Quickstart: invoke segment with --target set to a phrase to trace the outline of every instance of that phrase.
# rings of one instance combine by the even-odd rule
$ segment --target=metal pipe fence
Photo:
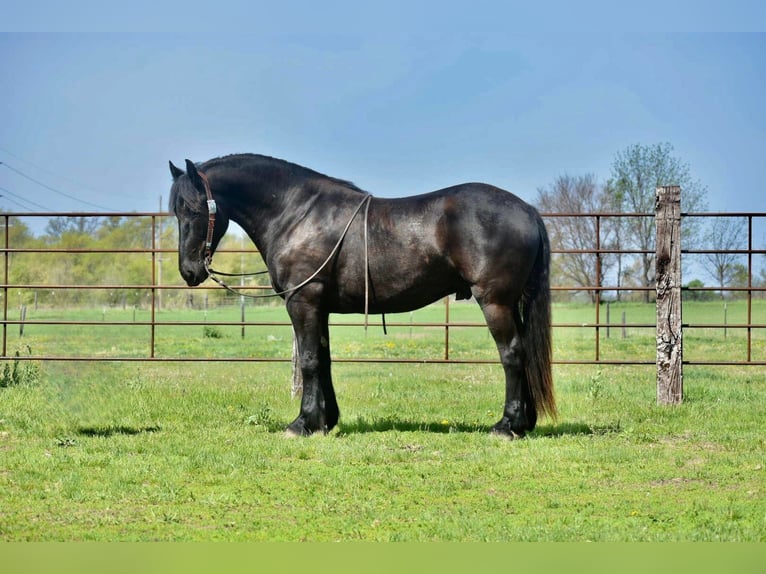
[[[183,284],[176,270],[163,269],[176,253],[175,243],[170,247],[162,234],[172,216],[162,212],[130,213],[6,213],[0,214],[4,227],[3,257],[2,306],[2,360],[81,361],[234,362],[289,362],[291,345],[282,340],[282,353],[252,355],[253,349],[213,356],[202,350],[189,354],[170,352],[162,346],[168,330],[193,327],[209,329],[214,337],[215,329],[241,328],[243,333],[257,328],[290,330],[288,318],[245,318],[245,304],[240,297],[225,298],[217,286],[190,288]],[[620,307],[614,299],[656,291],[655,285],[624,284],[621,278],[604,274],[606,257],[638,258],[652,255],[655,249],[620,248],[604,239],[605,223],[613,219],[654,218],[655,213],[548,213],[542,215],[551,229],[559,218],[590,218],[595,230],[591,249],[572,249],[554,245],[553,257],[584,256],[594,258],[591,281],[559,284],[554,273],[553,295],[592,293],[592,318],[587,320],[557,320],[553,322],[554,335],[575,332],[590,344],[581,355],[572,356],[554,347],[554,364],[566,365],[655,365],[654,331],[656,320],[612,321],[611,306]],[[754,248],[754,220],[766,222],[766,213],[688,213],[683,218],[737,217],[747,220],[747,245],[724,249],[714,247],[682,249],[682,258],[721,254],[746,260],[746,284],[724,287],[723,292],[742,296],[746,317],[736,322],[689,321],[682,324],[685,330],[745,331],[743,346],[744,359],[703,357],[683,360],[686,365],[766,365],[766,357],[753,352],[757,341],[760,346],[766,334],[766,318],[755,316],[755,298],[763,296],[766,288],[756,282],[755,258],[766,255],[766,250]],[[424,319],[387,321],[388,328],[427,331],[431,339],[437,331],[441,333],[440,352],[417,356],[417,349],[393,356],[371,356],[344,350],[332,359],[337,362],[497,364],[491,340],[486,339],[487,355],[456,351],[456,333],[487,327],[480,317],[468,317],[465,304],[446,299],[441,310],[433,311]],[[111,218],[143,225],[149,240],[143,245],[105,247],[48,245],[15,236],[10,232],[17,220],[52,218]],[[17,271],[19,259],[80,257],[111,256],[111,267],[118,270],[136,257],[144,279],[132,283],[109,279],[120,274],[87,278],[77,268],[54,279]],[[74,331],[110,327],[119,332],[136,331],[137,337],[119,342],[111,350],[92,352],[76,343],[85,339]],[[612,342],[611,332],[650,331],[652,344],[638,352],[621,354],[619,346],[611,345],[609,354],[604,352],[604,344]],[[204,295],[204,319],[199,319],[199,310],[182,320],[163,301],[163,296],[174,293],[186,298]],[[21,353],[11,345],[24,343],[24,332],[44,330],[48,341],[72,341],[73,348],[58,343]],[[73,316],[65,311],[94,307],[92,293],[109,294],[113,302],[106,306],[100,319],[91,312]],[[30,296],[45,293],[48,300],[43,306],[49,313],[28,312]],[[363,322],[344,319],[331,321],[331,329],[362,329]],[[218,252],[250,258],[258,257],[255,248],[227,248]],[[125,299],[129,293],[141,305],[133,304],[132,315],[113,320],[113,308],[131,313]],[[721,287],[686,286],[683,293],[721,293]],[[235,309],[238,304],[242,311],[239,320],[211,311],[224,308]],[[77,293],[77,303],[55,304],[56,295]],[[268,284],[244,284],[236,287],[244,292],[271,289]],[[219,304],[209,307],[206,300],[212,293]],[[25,302],[15,306],[9,301],[14,296]],[[371,321],[370,328],[382,327],[382,321]],[[122,294],[122,304],[115,303],[117,294]],[[178,313],[185,307],[176,301]]]

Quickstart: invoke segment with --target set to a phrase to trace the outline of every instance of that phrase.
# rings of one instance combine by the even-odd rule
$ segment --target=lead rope
[[[229,277],[246,276],[251,276],[268,273],[268,271],[236,274],[219,272],[211,267],[212,259],[212,242],[217,206],[212,194],[207,176],[203,172],[198,172],[203,182],[207,198],[208,216],[208,228],[205,246],[204,266],[209,278],[229,292],[236,295],[253,299],[268,298],[294,293],[312,281],[332,259],[336,254],[356,216],[363,206],[365,207],[364,218],[365,303],[364,310],[365,317],[364,321],[365,335],[367,335],[369,311],[369,261],[368,238],[368,221],[369,207],[373,195],[366,194],[362,201],[357,207],[343,230],[339,239],[326,259],[312,275],[294,287],[270,294],[256,295],[241,292],[232,288],[215,275],[221,275]],[[384,314],[382,314],[383,333],[387,336],[387,328]]]
[[[369,204],[372,197],[371,195],[366,195],[362,202],[358,205],[345,227],[339,239],[328,256],[315,272],[296,286],[272,294],[258,295],[243,293],[237,291],[215,276],[213,271],[209,265],[212,260],[212,257],[205,259],[205,268],[212,280],[233,294],[240,295],[251,298],[265,298],[286,295],[299,290],[313,280],[335,256],[349,229],[353,221],[360,210],[365,203]]]
[[[365,336],[367,335],[369,311],[369,288],[370,274],[369,259],[368,236],[368,218],[370,202],[366,203],[364,217],[364,263],[365,285],[365,299],[364,322]],[[385,317],[385,314],[381,313],[384,336],[387,335],[387,329]]]

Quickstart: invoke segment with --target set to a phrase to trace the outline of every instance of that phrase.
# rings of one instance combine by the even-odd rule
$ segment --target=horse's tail
[[[540,238],[538,252],[533,268],[523,292],[521,301],[523,326],[521,339],[525,357],[526,378],[535,412],[534,420],[537,413],[545,414],[555,420],[557,412],[554,394],[551,363],[552,359],[551,334],[551,304],[549,271],[550,265],[550,244],[547,232],[541,217],[536,215]]]

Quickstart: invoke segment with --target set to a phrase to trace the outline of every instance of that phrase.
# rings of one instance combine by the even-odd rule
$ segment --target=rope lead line
[[[204,266],[209,278],[229,292],[239,296],[255,299],[268,298],[291,294],[296,292],[312,281],[327,265],[337,253],[349,229],[360,210],[365,206],[364,219],[364,264],[365,288],[364,321],[365,335],[368,328],[369,302],[369,280],[368,223],[369,206],[373,196],[367,193],[354,211],[329,255],[313,274],[297,285],[279,292],[269,294],[257,295],[240,292],[228,285],[216,275],[231,277],[244,276],[253,276],[268,273],[268,270],[258,272],[237,274],[220,272],[212,268],[212,243],[217,207],[215,200],[212,195],[208,178],[204,173],[199,172],[204,185],[207,198],[208,214],[208,228],[205,246]],[[383,317],[383,324],[384,334],[388,334],[385,324],[385,317]]]
[[[216,274],[223,275],[223,273],[218,273],[209,266],[212,261],[212,257],[205,257],[205,268],[210,278],[218,284],[234,294],[252,298],[267,298],[285,295],[292,293],[301,289],[314,279],[321,272],[337,253],[348,231],[356,216],[366,202],[368,204],[372,197],[371,195],[366,195],[362,202],[358,205],[344,229],[339,239],[328,256],[315,272],[296,286],[272,294],[256,295],[244,293],[238,291],[230,287],[223,281],[214,275]]]

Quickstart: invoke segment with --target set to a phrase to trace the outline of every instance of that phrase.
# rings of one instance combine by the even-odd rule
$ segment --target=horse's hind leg
[[[520,336],[522,325],[517,305],[510,306],[496,303],[485,304],[480,301],[489,329],[496,343],[505,375],[506,390],[503,417],[493,428],[493,432],[512,438],[524,435],[528,430],[532,430],[536,423],[536,412],[530,396],[525,376],[524,361],[525,359]]]

